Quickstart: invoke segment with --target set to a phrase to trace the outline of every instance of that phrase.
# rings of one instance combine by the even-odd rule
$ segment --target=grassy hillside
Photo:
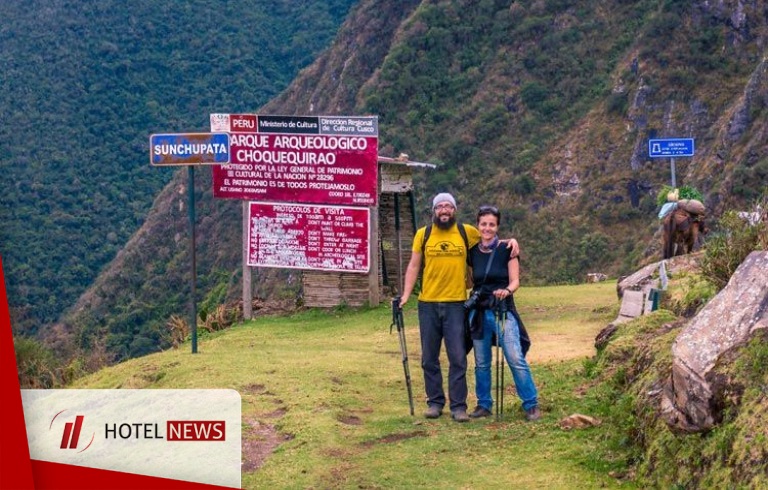
[[[171,179],[171,171],[149,167],[147,142],[151,132],[207,131],[210,112],[252,112],[277,94],[329,43],[354,0],[211,3],[200,1],[134,1],[64,2],[56,0],[0,1],[0,70],[3,74],[0,95],[0,251],[5,263],[12,322],[16,332],[32,335],[56,320],[87,288],[145,220],[157,194]]]
[[[722,402],[724,417],[712,430],[703,433],[683,434],[672,432],[661,415],[661,388],[669,377],[672,365],[671,346],[686,323],[676,321],[669,311],[661,310],[629,324],[621,325],[609,344],[587,371],[595,380],[595,395],[610,406],[608,418],[614,426],[613,440],[627,451],[625,456],[634,463],[635,481],[643,488],[766,488],[768,484],[768,438],[765,416],[767,406],[765,388],[768,381],[768,345],[764,331],[757,333],[749,344],[731,353],[727,361],[721,358],[717,370],[729,379],[728,394]]]
[[[391,311],[385,306],[369,309],[308,310],[288,316],[264,317],[200,339],[198,354],[191,354],[189,342],[176,349],[127,361],[76,381],[70,388],[234,388],[242,395],[243,447],[243,488],[505,488],[512,482],[524,488],[559,489],[622,488],[765,488],[768,445],[765,422],[768,348],[763,335],[758,335],[744,348],[730,353],[717,369],[734,383],[724,406],[724,420],[708,433],[683,435],[669,430],[660,414],[660,388],[669,377],[671,345],[686,323],[665,308],[620,326],[597,354],[594,347],[595,335],[618,314],[615,282],[574,286],[522,287],[515,297],[534,344],[528,355],[544,415],[538,423],[525,422],[509,373],[505,375],[504,415],[497,421],[493,417],[458,425],[447,416],[429,421],[419,415],[425,409],[416,311],[412,304],[405,309],[405,325],[417,416],[410,417],[397,334],[390,333]],[[661,305],[687,311],[702,297],[693,274],[674,275]],[[563,419],[575,413],[595,417],[600,425],[566,430]],[[470,355],[468,405],[475,405],[473,365]],[[447,375],[447,361],[443,354],[442,366]]]
[[[418,331],[413,304],[406,308],[405,320],[417,417],[410,417],[397,334],[389,331],[391,312],[386,306],[365,310],[307,311],[285,317],[265,317],[201,339],[198,354],[191,354],[189,343],[176,350],[150,355],[113,366],[78,381],[72,388],[236,388],[243,397],[244,488],[502,488],[513,482],[525,488],[634,488],[621,478],[627,470],[622,451],[608,445],[611,427],[606,425],[586,430],[565,431],[558,427],[558,420],[575,412],[601,416],[601,401],[588,393],[583,365],[586,358],[594,353],[593,337],[616,313],[615,282],[573,287],[522,288],[518,295],[519,307],[534,342],[529,357],[540,392],[544,418],[537,424],[526,423],[507,371],[504,418],[499,422],[489,419],[458,425],[446,416],[430,422],[418,416],[425,408],[419,353]]]

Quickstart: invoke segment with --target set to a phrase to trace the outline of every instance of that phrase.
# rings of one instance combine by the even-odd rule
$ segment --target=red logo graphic
[[[79,438],[84,416],[78,415],[74,424],[74,433],[73,430],[73,422],[66,422],[60,448],[64,449],[68,447],[71,449],[76,449]]]
[[[74,422],[66,422],[64,428],[60,445],[60,449],[77,449],[78,444],[84,419],[84,415],[77,415]],[[95,432],[90,441],[83,449],[77,452],[82,452],[89,448],[93,442],[95,437]],[[49,427],[49,431],[51,429],[56,418],[66,410],[63,410],[54,416]]]

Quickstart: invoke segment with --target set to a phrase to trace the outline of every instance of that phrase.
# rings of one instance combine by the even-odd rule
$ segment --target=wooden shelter
[[[370,271],[366,274],[347,272],[335,272],[304,270],[302,274],[303,296],[305,306],[318,307],[377,305],[383,298],[397,295],[402,289],[406,267],[410,259],[412,240],[417,228],[413,184],[413,171],[417,168],[435,168],[433,164],[409,161],[408,156],[403,154],[396,158],[379,156],[379,192],[378,206],[371,209],[371,250]]]

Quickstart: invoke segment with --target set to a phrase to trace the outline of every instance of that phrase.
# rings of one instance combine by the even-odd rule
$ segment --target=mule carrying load
[[[659,213],[659,219],[663,219],[663,258],[668,259],[675,256],[690,253],[698,246],[699,234],[706,234],[708,230],[705,223],[705,207],[702,202],[696,199],[678,199],[680,192],[676,189],[668,193],[666,202]]]

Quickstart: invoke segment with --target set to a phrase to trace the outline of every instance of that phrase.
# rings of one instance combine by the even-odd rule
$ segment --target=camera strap
[[[484,286],[485,282],[486,282],[489,271],[493,261],[498,246],[498,244],[496,248],[495,246],[492,251],[486,266],[483,279],[479,287],[478,286],[478,290]]]

